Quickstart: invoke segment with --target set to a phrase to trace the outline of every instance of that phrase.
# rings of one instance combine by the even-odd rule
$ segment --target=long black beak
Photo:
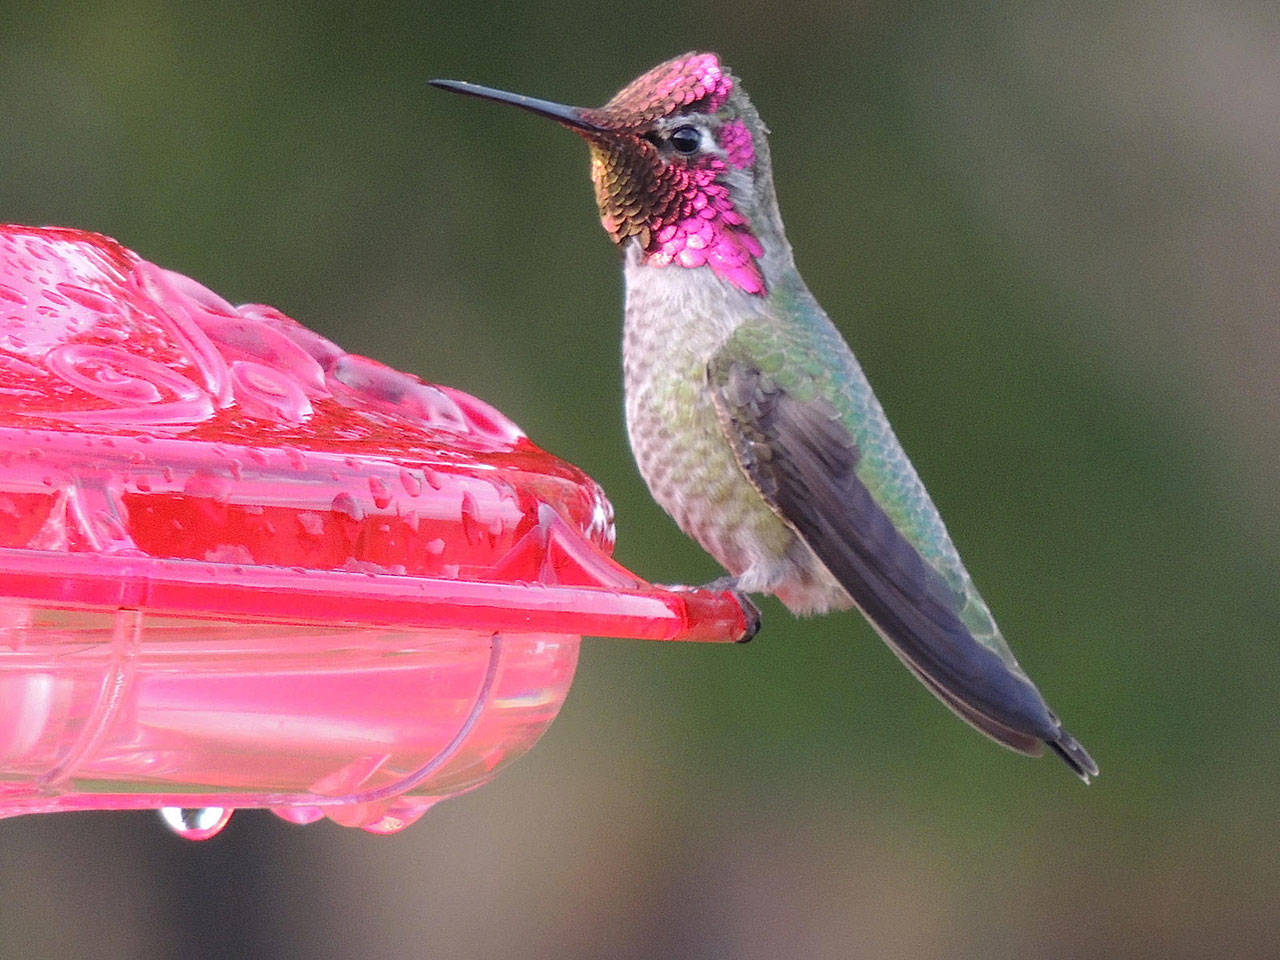
[[[435,87],[453,92],[496,102],[509,104],[533,113],[551,118],[569,127],[591,133],[606,133],[609,129],[589,119],[584,109],[461,81],[434,79],[429,82]]]

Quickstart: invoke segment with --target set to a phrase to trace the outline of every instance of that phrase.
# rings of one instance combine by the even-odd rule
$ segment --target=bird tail
[[[1009,726],[984,713],[940,685],[906,658],[900,658],[934,695],[956,714],[985,735],[1013,750],[1028,756],[1041,756],[1046,744],[1061,758],[1084,783],[1088,784],[1099,772],[1097,764],[1082,745],[1062,727],[1050,712],[1050,716],[1057,725],[1056,736],[1051,739],[1042,739],[1038,736]]]

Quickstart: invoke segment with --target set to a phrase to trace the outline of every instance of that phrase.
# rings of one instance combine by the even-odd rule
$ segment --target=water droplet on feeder
[[[218,834],[226,825],[234,812],[232,808],[212,807],[192,808],[166,807],[160,810],[161,817],[166,826],[176,834],[185,839],[195,841],[207,840]]]

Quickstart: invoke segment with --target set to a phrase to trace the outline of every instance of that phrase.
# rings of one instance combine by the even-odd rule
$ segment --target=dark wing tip
[[[1032,757],[1041,755],[1044,745],[1048,746],[1088,785],[1099,773],[1098,766],[1086,749],[1058,724],[1056,734],[1042,740],[1040,736],[1008,726],[980,712],[940,685],[931,677],[907,661],[908,665],[932,692],[958,715],[980,731],[1010,749]],[[1050,719],[1056,724],[1056,718],[1050,714]]]
[[[1089,784],[1092,777],[1098,776],[1099,768],[1091,756],[1077,740],[1064,730],[1060,729],[1058,737],[1054,740],[1046,741],[1048,745],[1080,778],[1084,783]]]

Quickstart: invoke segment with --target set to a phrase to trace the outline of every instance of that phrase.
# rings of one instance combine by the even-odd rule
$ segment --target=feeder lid
[[[725,641],[741,639],[749,623],[731,593],[654,587],[609,559],[614,540],[611,506],[585,473],[536,447],[509,419],[478,399],[349,353],[268,305],[233,306],[186,276],[161,268],[106,237],[78,230],[0,225],[0,596],[53,604],[128,607],[163,613],[231,618],[553,631],[574,635]]]

